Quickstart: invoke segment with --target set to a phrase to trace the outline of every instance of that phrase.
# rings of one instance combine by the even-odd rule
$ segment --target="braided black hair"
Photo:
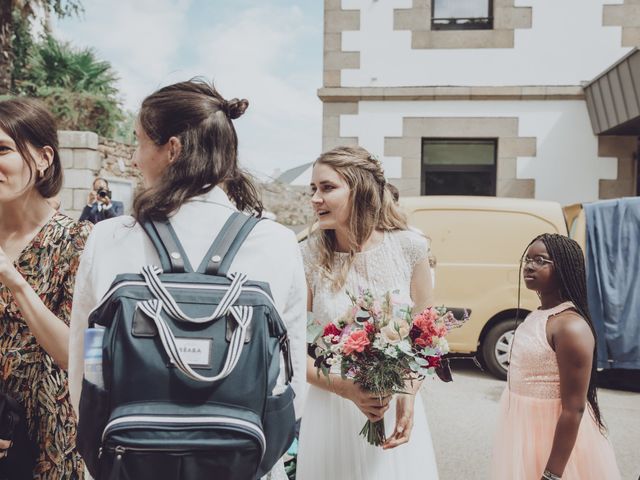
[[[577,312],[587,323],[595,339],[597,338],[595,329],[590,315],[587,298],[586,275],[586,270],[583,252],[578,243],[564,235],[544,233],[533,239],[525,251],[525,255],[529,247],[538,240],[543,242],[550,257],[553,262],[560,286],[560,294],[562,299],[573,303]],[[587,397],[594,418],[601,431],[605,430],[597,399],[596,381],[597,369],[597,347],[594,346],[593,359]]]

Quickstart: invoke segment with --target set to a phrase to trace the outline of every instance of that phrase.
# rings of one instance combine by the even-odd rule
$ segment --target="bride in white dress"
[[[314,322],[323,325],[342,316],[351,304],[345,291],[358,292],[359,288],[370,289],[376,296],[398,289],[401,296],[410,296],[417,309],[421,310],[432,303],[432,289],[426,238],[407,229],[406,220],[396,207],[386,185],[380,163],[361,147],[339,147],[321,155],[314,165],[312,177],[313,205],[318,218],[318,229],[301,245],[309,290],[309,306]],[[376,396],[364,391],[352,381],[343,379],[337,374],[328,378],[318,374],[309,356],[307,369],[308,391],[301,428],[297,472],[298,480],[383,480],[409,478],[436,480],[438,476],[431,438],[422,402],[416,396],[420,386],[417,381],[407,385],[408,394],[399,394],[381,401]],[[381,447],[371,446],[359,433],[367,418],[375,422],[383,416],[385,420],[387,442]]]

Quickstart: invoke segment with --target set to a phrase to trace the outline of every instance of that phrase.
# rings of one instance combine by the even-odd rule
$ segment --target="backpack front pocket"
[[[254,413],[221,406],[181,406],[161,404],[129,404],[114,410],[114,414],[104,430],[101,457],[101,480],[138,479],[176,480],[190,478],[219,478],[243,480],[255,479],[257,470],[265,451],[266,441],[259,419]]]

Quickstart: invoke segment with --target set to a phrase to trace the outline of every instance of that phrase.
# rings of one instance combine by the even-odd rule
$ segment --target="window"
[[[496,196],[496,165],[497,139],[423,139],[422,150],[422,174],[421,191],[422,195],[469,195]]]
[[[432,0],[432,17],[431,26],[432,30],[438,30],[493,29],[493,0]]]
[[[121,201],[123,204],[125,214],[129,214],[133,201],[135,186],[135,182],[131,180],[120,177],[107,177],[113,200]]]

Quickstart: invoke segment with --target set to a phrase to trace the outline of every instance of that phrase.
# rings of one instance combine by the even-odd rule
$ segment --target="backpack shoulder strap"
[[[261,219],[244,214],[240,212],[234,212],[229,218],[208,251],[198,269],[197,273],[205,273],[209,275],[217,275],[222,276],[226,275],[231,264],[240,247],[250,232]]]
[[[162,268],[165,273],[177,273],[192,272],[193,270],[187,256],[182,246],[179,241],[176,233],[168,220],[166,221],[148,221],[141,224],[143,228],[151,240],[160,258]]]

